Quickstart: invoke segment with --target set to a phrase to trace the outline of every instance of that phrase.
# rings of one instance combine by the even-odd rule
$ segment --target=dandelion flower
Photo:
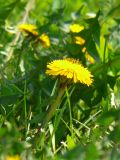
[[[54,76],[61,76],[66,78],[70,80],[74,83],[80,82],[80,83],[88,85],[88,86],[92,84],[93,80],[92,77],[93,77],[91,73],[87,70],[89,69],[83,67],[78,60],[77,60],[70,58],[65,58],[67,59],[59,60],[55,60],[47,64],[47,67],[46,74]]]
[[[78,33],[84,29],[84,26],[80,26],[79,24],[73,24],[71,25],[70,26],[70,31],[76,33]],[[88,61],[92,64],[96,62],[95,61],[93,57],[87,52],[85,46],[82,50],[83,53],[85,53],[85,56]],[[85,44],[85,39],[83,39],[83,38],[79,36],[75,36],[74,38],[74,42],[79,45],[81,45],[81,46]]]
[[[75,43],[79,45],[84,45],[85,44],[85,40],[81,37],[77,36],[75,36]]]
[[[37,27],[35,25],[29,24],[21,24],[17,27],[19,28],[21,32],[25,32],[28,36],[29,35],[36,37],[39,35],[37,31],[36,32]]]
[[[22,24],[17,27],[21,30],[20,31],[24,32],[28,35],[30,35],[37,38],[37,40],[41,43],[44,48],[51,46],[50,45],[50,40],[48,36],[44,33],[39,36],[39,33],[35,30],[37,30],[37,27],[31,24]]]
[[[5,160],[21,160],[20,156],[16,155],[14,156],[7,156]]]
[[[84,26],[82,26],[78,24],[71,24],[70,27],[70,31],[74,33],[78,33],[83,30],[84,30]]]
[[[49,47],[50,47],[50,40],[48,36],[44,33],[38,38],[38,39],[43,46],[44,48]]]
[[[80,26],[79,24],[73,24],[71,25],[70,26],[70,31],[76,33],[78,33],[84,29],[84,26]],[[82,45],[86,42],[85,41],[82,37],[78,36],[73,37],[75,38],[75,43],[81,45]]]

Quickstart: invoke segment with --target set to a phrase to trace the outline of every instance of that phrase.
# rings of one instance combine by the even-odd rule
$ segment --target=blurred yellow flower
[[[37,31],[36,32],[37,27],[35,25],[29,24],[21,24],[17,27],[21,30],[20,31],[24,32],[28,35],[30,35],[36,37],[39,35]]]
[[[71,24],[70,27],[70,31],[76,33],[78,33],[84,29],[84,26],[80,26],[79,24]],[[74,39],[75,39],[75,43],[81,45],[82,45],[86,42],[85,41],[82,37],[78,36],[75,36]]]
[[[86,59],[92,64],[96,63],[95,62],[95,59],[87,52],[85,54]]]
[[[75,36],[75,43],[79,45],[84,45],[85,44],[85,40],[81,37],[77,36]]]
[[[48,36],[44,33],[38,38],[38,39],[44,48],[50,47],[50,40]]]
[[[85,46],[82,50],[83,54],[84,53],[86,52],[86,48]]]
[[[20,156],[16,155],[14,156],[7,156],[5,160],[21,160]]]
[[[54,76],[62,76],[68,78],[66,79],[71,79],[73,82],[74,83],[80,82],[81,83],[88,85],[88,86],[92,84],[93,80],[92,77],[93,77],[91,73],[87,70],[89,69],[83,67],[78,60],[71,58],[65,58],[67,59],[59,60],[55,60],[47,64],[47,67],[46,74]]]
[[[71,24],[70,27],[70,31],[75,33],[79,33],[80,31],[84,30],[84,26],[80,26],[79,24]],[[85,47],[82,49],[83,54],[84,53],[85,53],[85,57],[91,64],[95,63],[95,59],[88,53]],[[74,42],[79,45],[81,45],[81,46],[85,44],[85,39],[83,39],[83,38],[79,36],[75,36],[74,38]]]
[[[80,31],[84,30],[84,26],[82,26],[78,24],[71,24],[70,27],[70,31],[75,33],[79,33]]]
[[[44,33],[43,34],[39,36],[39,33],[35,30],[37,30],[37,27],[35,25],[29,24],[22,24],[17,27],[21,30],[20,31],[24,32],[28,35],[30,35],[36,37],[40,43],[41,43],[44,48],[50,47],[50,40],[48,36]]]
[[[96,63],[95,62],[95,59],[88,53],[85,47],[82,49],[83,54],[84,52],[85,54],[85,58],[92,64]]]

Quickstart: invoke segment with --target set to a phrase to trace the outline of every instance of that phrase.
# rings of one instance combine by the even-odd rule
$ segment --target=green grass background
[[[38,0],[1,0],[0,3],[0,159],[5,160],[6,155],[20,155],[22,160],[102,160],[120,160],[120,83],[120,23],[120,4],[119,0],[85,0],[46,0],[42,1]],[[46,108],[55,100],[58,89],[58,79],[50,77],[45,74],[47,63],[53,60],[67,57],[79,59],[84,66],[88,67],[94,77],[94,82],[90,87],[80,84],[74,84],[67,88],[63,97],[54,115],[45,128],[41,128],[41,124],[47,114]],[[36,40],[24,36],[18,29],[18,25],[23,22],[33,24],[37,26],[39,34],[47,33],[50,38],[51,42],[50,48],[43,48],[40,44],[36,46]],[[85,46],[89,54],[94,57],[95,63],[91,64],[87,61],[82,51],[81,46],[71,43],[72,34],[68,31],[69,25],[73,23],[78,23],[85,26],[86,30],[82,34],[86,42]]]

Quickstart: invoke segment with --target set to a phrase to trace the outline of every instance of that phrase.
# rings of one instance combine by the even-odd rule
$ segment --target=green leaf
[[[74,147],[75,145],[74,139],[69,135],[67,135],[67,145],[68,149],[70,149]]]
[[[7,105],[14,104],[20,96],[21,95],[16,94],[14,95],[6,95],[0,96],[0,104],[3,105]]]
[[[87,159],[92,160],[96,160],[97,159],[99,155],[98,154],[97,148],[96,148],[95,144],[91,143],[86,147],[86,152],[85,156],[86,154],[85,160],[89,160]]]
[[[29,121],[32,125],[32,123],[37,123],[35,124],[42,122],[43,119],[45,115],[45,113],[41,113],[36,115],[33,117],[34,118]]]
[[[62,8],[64,8],[65,2],[64,0],[53,0],[52,11],[54,12],[59,9]]]
[[[64,8],[60,8],[58,9],[50,15],[46,16],[49,20],[50,23],[58,23],[62,18],[64,10]]]
[[[86,41],[86,46],[88,53],[90,53],[91,56],[97,61],[99,61],[99,57],[96,47],[95,43],[92,38],[92,36],[90,39]]]
[[[99,13],[97,13],[95,18],[86,19],[85,21],[89,24],[89,27],[94,39],[94,40],[98,45],[99,47],[100,45],[100,25],[98,20],[99,14],[100,16],[100,11],[97,12]]]
[[[107,78],[107,80],[111,88],[114,89],[114,86],[116,82],[117,76],[115,77],[108,75]]]
[[[86,48],[88,53],[97,61],[99,61],[100,57],[99,59],[99,56],[96,46],[94,39],[92,34],[91,29],[84,29],[84,30],[77,34],[77,36],[79,36],[83,38],[84,40],[85,38],[85,43],[84,47]]]
[[[19,1],[15,0],[15,1],[9,4],[4,5],[4,3],[0,5],[0,23],[5,21],[5,20],[13,10],[17,3],[18,5]]]
[[[117,125],[111,133],[110,132],[109,139],[113,141],[117,144],[118,143],[119,145],[120,141],[120,126]]]
[[[80,145],[78,145],[71,150],[67,152],[63,155],[63,158],[67,160],[80,160],[81,159],[82,160],[84,156],[84,148]]]
[[[98,123],[104,126],[109,126],[115,119],[119,118],[120,110],[110,109],[112,110],[107,111],[102,114],[98,120]]]
[[[120,8],[120,4],[116,5],[118,6],[112,7],[112,8],[107,14],[106,16],[110,16],[113,15],[117,10],[119,13]]]

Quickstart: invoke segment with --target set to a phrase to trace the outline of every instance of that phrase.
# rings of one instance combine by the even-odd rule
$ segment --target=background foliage
[[[120,100],[120,80],[119,76],[120,64],[120,4],[119,0],[109,0],[105,1],[101,0],[93,1],[95,0],[73,0],[46,0],[42,1],[38,0],[18,0],[0,0],[0,82],[0,159],[4,160],[6,155],[20,155],[21,159],[39,159],[72,160],[95,160],[99,159],[108,160],[118,160],[120,156]],[[72,85],[65,93],[59,108],[45,130],[40,130],[40,125],[46,112],[47,107],[55,97],[55,91],[57,87],[57,80],[46,75],[45,72],[47,63],[55,59],[63,58],[70,57],[79,59],[84,66],[88,67],[94,76],[94,81],[93,85],[89,87],[79,84]],[[43,48],[40,44],[36,44],[35,39],[29,39],[19,32],[18,27],[19,23],[28,23],[36,25],[40,34],[45,32],[50,37],[51,43],[50,48]],[[72,43],[72,35],[69,31],[69,25],[73,23],[77,23],[85,26],[85,30],[81,34],[86,41],[85,46],[88,52],[95,60],[94,64],[90,63],[82,52],[82,47],[76,44]]]

